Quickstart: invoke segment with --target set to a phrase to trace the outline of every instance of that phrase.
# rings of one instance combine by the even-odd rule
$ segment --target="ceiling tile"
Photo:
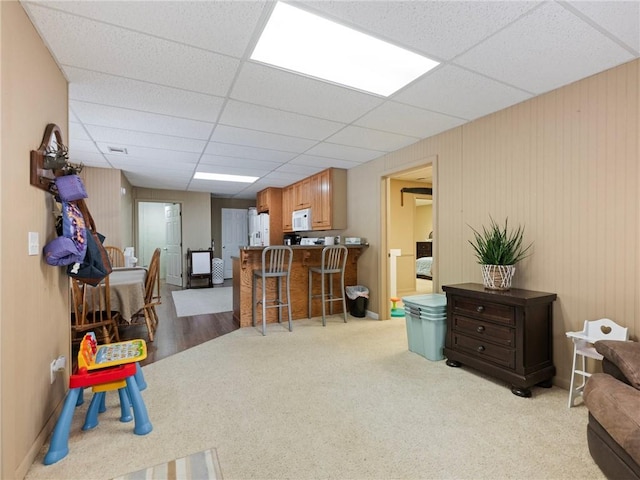
[[[75,68],[66,66],[65,72],[69,80],[69,100],[75,100],[137,110],[190,119],[211,122],[216,121],[225,100],[221,97],[188,91],[181,89]]]
[[[251,39],[253,29],[258,23],[268,2],[255,0],[242,2],[216,0],[215,2],[190,1],[164,1],[160,2],[150,1],[100,2],[72,1],[54,2],[48,1],[36,3],[77,15],[140,32],[209,50],[220,52],[239,58],[243,55]],[[180,22],[175,21],[180,17]]]
[[[362,164],[360,162],[355,162],[332,158],[323,157],[314,155],[302,154],[294,159],[288,164],[314,166],[323,170],[331,167],[348,169]]]
[[[467,122],[461,119],[398,103],[389,101],[363,117],[355,123],[360,126],[422,138],[428,137],[460,125]]]
[[[126,29],[90,20],[47,8],[32,5],[29,9],[31,14],[38,23],[39,29],[48,40],[49,47],[60,64],[112,74],[215,95],[225,95],[228,91],[239,63],[237,59],[139,33]]]
[[[413,137],[355,126],[348,126],[330,137],[325,141],[332,143],[365,148],[385,152],[394,151],[403,147],[417,142],[419,138]]]
[[[345,160],[363,163],[374,159],[384,155],[385,152],[378,151],[362,148],[323,142],[308,150],[306,153],[312,155],[335,159]]]
[[[245,129],[228,126],[220,125],[215,130],[211,140],[216,142],[227,143],[238,145],[244,145],[253,147],[293,152],[303,152],[318,142],[312,140]]]
[[[302,2],[313,9],[327,14],[362,31],[369,32],[374,36],[432,56],[434,60],[450,59],[503,28],[541,2],[535,1],[490,1],[486,2],[472,1],[334,1]],[[454,28],[462,23],[465,28]]]
[[[116,156],[120,157],[120,154],[114,154],[109,151],[109,147],[126,147],[127,153],[124,157],[138,160],[151,160],[154,162],[173,162],[176,164],[184,163],[189,164],[196,164],[199,159],[200,155],[195,153],[175,151],[166,149],[120,145],[114,145],[100,142],[96,142],[100,151],[109,157]]]
[[[321,171],[326,168],[316,165],[303,165],[295,164],[290,162],[282,165],[275,170],[276,173],[284,173],[297,175],[301,175],[305,177],[312,175]]]
[[[446,65],[413,83],[394,97],[394,101],[468,120],[475,119],[485,115],[489,111],[496,111],[521,102],[532,97],[530,93],[523,91],[453,65]]]
[[[205,153],[208,154],[226,156],[244,159],[253,159],[277,162],[285,162],[295,157],[297,153],[291,152],[287,152],[270,149],[259,148],[241,145],[237,145],[214,142],[209,142],[206,149]]]
[[[81,123],[74,121],[69,121],[69,129],[68,136],[69,140],[73,139],[77,140],[88,141],[90,142],[92,140],[89,136]]]
[[[379,97],[293,73],[259,64],[248,62],[243,65],[231,94],[231,98],[283,110],[331,120],[344,123],[353,121],[384,101]]]
[[[199,167],[225,167],[230,169],[235,168],[240,168],[248,171],[253,169],[258,174],[263,175],[277,169],[280,165],[280,163],[274,162],[265,162],[261,160],[254,160],[241,158],[225,157],[217,155],[203,155],[198,165],[200,171],[215,171],[211,169],[205,170]],[[215,170],[220,172],[220,169]]]
[[[133,130],[145,133],[153,133],[205,140],[209,138],[213,125],[208,123],[131,110],[92,104],[70,100],[70,108],[85,125],[91,125]]]
[[[344,124],[283,111],[251,104],[230,100],[227,104],[218,122],[222,125],[242,127],[254,130],[288,135],[310,139],[321,140],[332,134],[344,126]]]
[[[546,3],[541,7],[456,59],[456,63],[536,94],[540,94],[623,63],[632,59],[632,55],[626,50],[564,8],[555,3]]]
[[[636,54],[640,54],[640,2],[636,1],[603,1],[572,1],[564,3],[563,5],[576,10],[609,32],[618,39],[634,50]]]
[[[138,132],[114,128],[89,125],[87,129],[92,138],[96,141],[112,145],[118,144],[127,147],[147,147],[195,153],[201,154],[207,144],[206,140],[198,140],[166,135]]]

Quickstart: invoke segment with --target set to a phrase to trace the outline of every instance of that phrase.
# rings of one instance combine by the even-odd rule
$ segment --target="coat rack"
[[[42,141],[38,150],[31,150],[30,163],[30,184],[47,192],[51,192],[51,188],[54,183],[55,176],[55,170],[45,169],[44,164],[45,158],[47,151],[51,151],[52,147],[64,147],[62,141],[62,134],[60,128],[54,124],[48,124],[45,129]]]
[[[32,150],[30,160],[30,184],[36,187],[51,193],[56,193],[55,182],[55,177],[74,174],[79,174],[83,168],[83,164],[73,164],[68,161],[68,148],[62,143],[62,134],[60,128],[54,124],[48,124],[45,130],[41,144],[38,150]]]

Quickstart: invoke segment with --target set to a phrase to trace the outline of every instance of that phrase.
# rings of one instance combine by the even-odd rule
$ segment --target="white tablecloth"
[[[142,267],[134,267],[132,268],[114,268],[109,277],[111,310],[119,312],[125,322],[130,322],[133,315],[144,307],[145,282],[147,273],[146,269]]]

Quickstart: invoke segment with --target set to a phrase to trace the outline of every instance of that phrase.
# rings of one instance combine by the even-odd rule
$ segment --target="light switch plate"
[[[39,255],[40,251],[39,240],[39,232],[28,232],[28,251],[30,256],[35,255]]]

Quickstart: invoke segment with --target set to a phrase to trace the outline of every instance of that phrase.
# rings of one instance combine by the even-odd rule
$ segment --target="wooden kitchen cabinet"
[[[282,189],[275,187],[269,187],[262,190],[256,194],[256,204],[258,213],[269,213],[269,236],[271,245],[281,245],[283,241],[283,222]]]
[[[283,232],[293,232],[292,219],[292,215],[294,208],[294,189],[292,185],[282,189],[282,210]]]
[[[346,170],[340,169],[330,168],[310,177],[311,201],[311,214],[313,230],[328,230],[345,229],[347,225],[346,194]]]
[[[293,183],[294,199],[294,210],[298,210],[308,208],[311,206],[311,195],[310,186],[311,182],[310,177],[308,177],[294,184]]]
[[[282,202],[282,188],[269,187],[260,191],[256,195],[256,205],[258,213],[273,213],[272,210],[276,209],[280,210]]]
[[[468,283],[442,287],[447,299],[447,328],[444,352],[449,366],[456,367],[466,365],[486,374],[510,383],[512,394],[530,398],[532,386],[551,387],[555,369],[553,362],[552,335],[553,304],[557,294],[513,288],[507,291],[489,290],[480,284]]]

